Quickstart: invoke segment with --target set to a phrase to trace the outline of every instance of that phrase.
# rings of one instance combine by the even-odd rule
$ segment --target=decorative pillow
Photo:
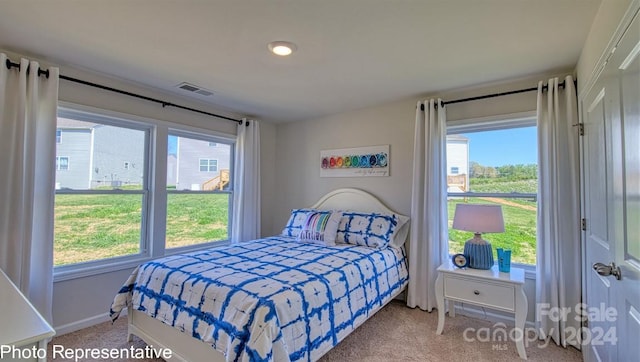
[[[343,212],[343,216],[337,231],[337,241],[357,245],[378,248],[385,248],[393,241],[401,228],[409,219],[405,216],[394,214],[371,213],[349,212]],[[401,246],[404,241],[399,239],[394,245],[400,244]],[[403,232],[405,239],[407,232]]]
[[[308,215],[318,210],[310,209],[293,209],[289,219],[281,234],[283,236],[298,237],[303,225],[307,219]]]
[[[329,211],[318,211],[309,213],[299,234],[298,241],[318,243],[334,247],[335,243],[338,226],[342,217],[342,213]]]

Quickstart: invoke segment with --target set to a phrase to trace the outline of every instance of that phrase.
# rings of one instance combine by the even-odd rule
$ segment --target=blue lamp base
[[[492,248],[491,244],[485,241],[480,238],[474,238],[469,240],[465,243],[464,250],[464,255],[468,256],[469,262],[469,266],[470,268],[487,270],[492,268],[494,262]]]

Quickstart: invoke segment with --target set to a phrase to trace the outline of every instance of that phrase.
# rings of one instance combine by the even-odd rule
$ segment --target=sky
[[[505,130],[478,132],[461,134],[469,139],[469,153],[470,161],[474,161],[483,166],[491,166],[493,167],[514,164],[537,164],[537,127],[526,127],[524,128],[514,128]]]
[[[170,135],[168,138],[168,153],[169,155],[174,154],[172,155],[177,155],[177,137],[175,136]]]

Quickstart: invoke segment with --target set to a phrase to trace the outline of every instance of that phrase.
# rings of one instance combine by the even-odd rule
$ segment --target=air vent
[[[209,90],[203,88],[189,83],[184,82],[176,86],[179,88],[186,91],[204,96],[212,96],[213,92]]]

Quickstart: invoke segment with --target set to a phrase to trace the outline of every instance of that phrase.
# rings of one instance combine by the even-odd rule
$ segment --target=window
[[[506,232],[488,234],[482,237],[492,244],[494,251],[498,248],[512,249],[512,262],[536,265],[537,185],[537,132],[534,118],[492,122],[448,127],[447,146],[447,158],[448,168],[455,177],[448,177],[449,253],[462,253],[465,241],[473,237],[472,233],[451,229],[456,204],[462,203],[502,204]]]
[[[217,145],[217,143],[215,142],[209,142],[209,146],[212,147],[216,147]]]
[[[56,170],[59,171],[64,171],[69,169],[69,158],[67,157],[56,156]]]
[[[61,142],[61,131],[62,130],[58,129],[56,131],[56,144],[60,144]]]
[[[58,128],[64,129],[65,142],[56,146],[56,169],[65,171],[56,173],[54,247],[55,276],[65,278],[131,265],[172,253],[201,248],[228,241],[230,237],[230,217],[233,202],[232,173],[234,142],[233,136],[215,135],[203,130],[177,125],[172,128],[166,123],[89,108],[74,106],[82,109],[60,108],[58,116]],[[201,172],[201,165],[206,166],[207,172]],[[68,166],[73,158],[73,167]],[[215,147],[208,146],[213,142]]]
[[[217,147],[210,147],[211,141],[201,135],[196,135],[175,130],[170,132],[168,141],[169,145],[167,161],[167,186],[166,249],[175,248],[198,244],[228,240],[229,236],[229,216],[233,199],[231,187],[230,166],[232,162],[232,144],[228,142],[216,141]]]
[[[218,160],[216,159],[200,159],[199,162],[199,166],[200,172],[217,172],[218,170]]]
[[[145,225],[148,194],[148,172],[146,166],[138,170],[121,168],[125,159],[134,159],[137,164],[147,165],[150,128],[126,120],[111,118],[100,115],[61,110],[58,119],[58,125],[73,122],[74,126],[73,132],[66,133],[65,144],[57,144],[57,154],[64,152],[73,153],[74,167],[70,170],[68,157],[56,156],[56,169],[69,171],[64,173],[56,173],[54,248],[54,265],[58,266],[88,262],[110,258],[141,254],[145,247]]]

